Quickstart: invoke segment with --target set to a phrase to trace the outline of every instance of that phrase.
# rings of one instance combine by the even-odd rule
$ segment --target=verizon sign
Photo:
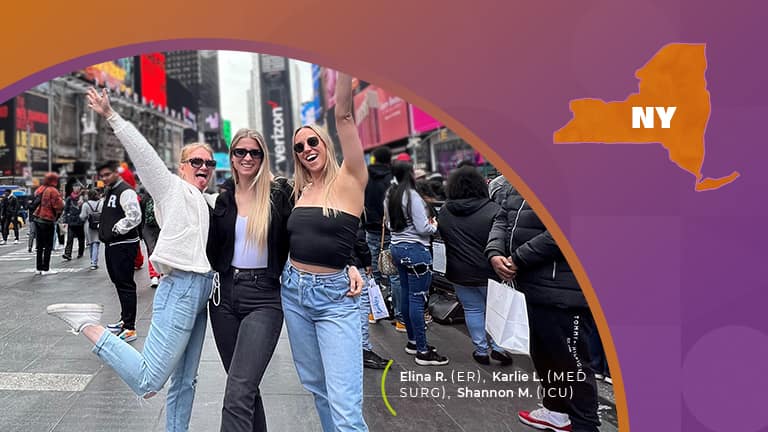
[[[294,129],[292,118],[291,94],[289,70],[286,58],[282,57],[266,55],[260,55],[260,63],[261,99],[264,134],[271,160],[271,168],[276,175],[293,176],[293,160],[290,151],[292,147],[290,142]]]

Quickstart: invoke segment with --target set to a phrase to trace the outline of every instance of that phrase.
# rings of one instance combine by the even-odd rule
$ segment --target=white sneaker
[[[19,244],[19,240],[15,240],[14,243],[15,244]]]
[[[49,275],[56,274],[60,271],[56,270],[50,270],[46,271],[42,271],[38,274],[43,275]]]
[[[518,412],[518,418],[523,423],[534,428],[544,430],[548,429],[557,432],[570,432],[572,429],[568,414],[551,411],[545,408],[540,408],[529,412],[527,411],[522,411]]]
[[[0,245],[5,245],[6,243],[6,241],[2,240],[0,240]]]
[[[103,312],[103,305],[97,304],[54,304],[48,306],[46,310],[48,314],[55,316],[63,320],[71,327],[73,332],[77,335],[88,324],[98,325]]]
[[[157,277],[152,277],[151,280],[151,287],[156,289],[159,284],[159,278]]]

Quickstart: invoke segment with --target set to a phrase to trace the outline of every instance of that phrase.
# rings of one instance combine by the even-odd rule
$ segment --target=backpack
[[[35,195],[33,200],[29,206],[29,213],[30,215],[34,214],[40,205],[42,201],[43,196],[47,187],[40,192],[40,193]]]
[[[97,212],[96,210],[99,206],[98,203],[95,210],[88,201],[87,204],[91,211],[88,215],[88,224],[90,229],[94,230],[98,230],[100,225],[101,211]]]

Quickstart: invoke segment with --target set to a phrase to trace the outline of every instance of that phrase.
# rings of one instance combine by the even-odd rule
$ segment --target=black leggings
[[[37,222],[36,220],[35,225],[37,242],[36,269],[39,271],[46,271],[50,270],[50,263],[51,255],[54,239],[54,223]]]
[[[277,278],[268,278],[265,270],[253,270],[239,271],[232,269],[222,275],[221,294],[221,302],[217,307],[211,303],[209,307],[212,328],[219,353],[228,376],[226,386],[222,414],[221,430],[249,432],[256,431],[266,431],[266,420],[259,385],[276,346],[282,328],[283,316],[280,294],[280,284]]]

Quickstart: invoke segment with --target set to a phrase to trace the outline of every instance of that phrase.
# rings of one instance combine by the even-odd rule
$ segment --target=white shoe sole
[[[72,312],[95,313],[103,313],[104,305],[92,304],[53,304],[55,305],[50,305],[46,308],[47,314],[53,314],[65,312]]]
[[[423,366],[441,366],[449,364],[449,360],[441,361],[436,361],[432,360],[428,361],[426,360],[422,360],[418,358],[415,358],[415,362],[420,365]]]
[[[550,430],[556,432],[568,432],[568,429],[559,428],[555,426],[550,426],[538,423],[531,422],[519,415],[518,414],[518,419],[523,423],[528,426],[541,430]]]

